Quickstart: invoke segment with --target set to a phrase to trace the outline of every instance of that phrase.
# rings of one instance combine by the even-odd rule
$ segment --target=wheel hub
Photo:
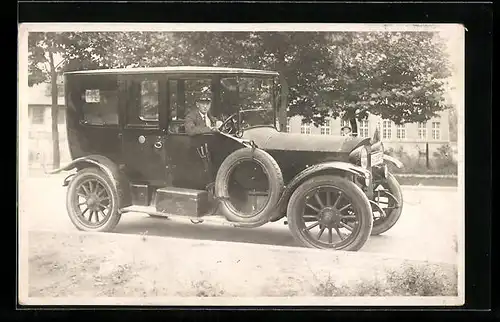
[[[320,216],[320,222],[321,224],[329,227],[334,225],[338,225],[340,221],[340,213],[334,208],[330,207],[326,207],[321,210],[319,214]]]
[[[97,196],[93,195],[91,195],[87,200],[86,202],[89,209],[94,210],[94,211],[99,209],[98,208],[99,202]]]

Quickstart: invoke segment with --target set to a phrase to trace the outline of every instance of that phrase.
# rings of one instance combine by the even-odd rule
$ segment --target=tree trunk
[[[356,116],[352,116],[349,121],[350,121],[350,125],[351,127],[352,133],[358,136],[359,136],[357,122]]]
[[[58,97],[57,74],[55,68],[54,59],[52,50],[49,50],[49,58],[51,78],[51,96],[52,100],[51,113],[52,135],[52,147],[53,151],[52,164],[54,170],[60,167],[60,155],[59,144],[58,121],[58,112],[59,114]]]
[[[286,130],[287,120],[287,114],[289,89],[287,80],[286,79],[286,70],[285,55],[283,51],[278,47],[277,56],[277,62],[276,66],[279,73],[279,77],[281,85],[281,91],[280,96],[281,94],[280,105],[278,115],[280,126],[281,131]]]
[[[281,95],[279,111],[278,115],[279,119],[280,128],[282,131],[287,129],[286,128],[287,122],[288,92],[289,94],[288,86],[285,75],[284,75],[282,71],[280,71],[280,77],[279,77],[281,85],[281,91],[280,95]]]

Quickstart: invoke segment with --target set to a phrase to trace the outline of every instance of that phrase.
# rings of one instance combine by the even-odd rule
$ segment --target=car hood
[[[254,141],[258,147],[264,150],[276,150],[299,151],[330,152],[350,152],[359,146],[370,140],[369,138],[363,138],[347,136],[333,135],[323,135],[292,133],[279,132],[275,128],[267,127],[256,127],[244,131],[242,138]]]

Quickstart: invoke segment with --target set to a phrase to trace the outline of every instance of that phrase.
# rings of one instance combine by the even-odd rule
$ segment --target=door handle
[[[154,147],[157,149],[161,149],[163,145],[164,144],[160,141],[158,141],[154,143]]]

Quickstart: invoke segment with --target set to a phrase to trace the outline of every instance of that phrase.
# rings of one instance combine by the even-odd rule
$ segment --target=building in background
[[[51,83],[41,83],[28,88],[28,106],[29,128],[29,139],[28,143],[29,147],[29,167],[35,169],[42,168],[42,162],[44,162],[48,168],[52,168],[52,132],[51,128],[52,124],[51,111],[52,106],[51,91]],[[59,108],[58,119],[59,142],[60,154],[60,161],[62,165],[70,160],[66,131],[64,88],[62,81],[58,80],[58,104]]]
[[[418,155],[418,152],[425,152],[427,142],[429,145],[429,150],[431,154],[444,144],[450,144],[449,115],[449,111],[441,111],[438,117],[435,117],[426,122],[418,123],[410,123],[398,125],[389,120],[385,120],[375,115],[371,115],[366,119],[358,122],[358,132],[360,137],[373,137],[377,126],[379,127],[380,135],[382,141],[386,149],[391,148],[397,150],[401,148],[407,153]],[[287,123],[287,132],[304,134],[331,135],[341,135],[341,126],[348,125],[343,119],[327,119],[324,125],[317,127],[311,124],[302,124],[302,118],[299,116],[289,117]]]

